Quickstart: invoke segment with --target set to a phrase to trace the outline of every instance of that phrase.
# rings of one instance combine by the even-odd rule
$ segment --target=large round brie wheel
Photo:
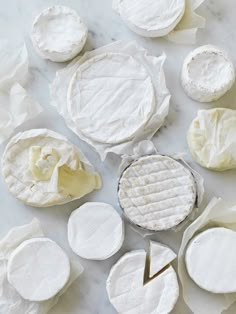
[[[182,85],[185,91],[189,97],[200,102],[211,102],[216,100],[223,96],[233,85],[235,80],[235,72],[233,64],[225,52],[214,46],[210,45],[206,45],[198,48],[191,52],[185,59],[183,64],[181,77]]]
[[[121,17],[131,30],[142,36],[151,37],[159,37],[167,35],[168,33],[172,31],[182,18],[185,11],[185,0],[124,0],[120,0],[118,9]]]
[[[72,213],[69,219],[68,226],[68,241],[73,251],[78,255],[84,258],[94,260],[104,260],[110,257],[116,253],[122,245],[124,240],[124,225],[122,219],[116,211],[111,205],[105,203],[89,202],[84,204]]]
[[[155,105],[155,96],[151,78],[143,65],[130,55],[119,53],[105,53],[96,56],[84,62],[73,76],[71,80],[68,92],[68,109],[72,119],[86,137],[101,143],[120,143],[129,139],[142,127],[143,127],[151,116]]]
[[[139,226],[147,229],[156,231],[169,229],[178,225],[192,212],[196,201],[196,186],[194,178],[191,172],[179,162],[167,156],[155,155],[143,157],[132,163],[123,173],[119,181],[118,194],[120,204],[127,218],[135,224]]]
[[[236,255],[235,251],[236,239],[236,232],[226,228],[218,227],[206,230],[194,237],[190,242],[186,250],[186,254],[185,258],[187,271],[189,275],[195,283],[203,289],[213,293],[231,293],[236,292],[236,281],[234,280],[236,277]]]
[[[67,7],[58,5],[46,9],[37,16],[33,24],[32,34],[31,36],[33,44],[37,52],[42,58],[57,62],[64,62],[72,59],[81,51],[85,44],[88,32],[86,25],[81,20],[77,12]]]
[[[179,295],[179,288],[176,273],[171,265],[152,278],[150,278],[146,283],[144,282],[145,274],[148,270],[146,268],[146,252],[143,250],[138,250],[127,253],[119,259],[117,263],[113,266],[108,277],[106,286],[109,299],[111,303],[118,313],[127,314],[168,314],[173,310]]]
[[[34,238],[25,241],[14,250],[9,259],[7,269],[7,275],[9,283],[11,284],[24,299],[38,302],[50,299],[60,292],[67,282],[68,282],[70,274],[70,263],[68,257],[60,247],[52,240],[45,238]]]

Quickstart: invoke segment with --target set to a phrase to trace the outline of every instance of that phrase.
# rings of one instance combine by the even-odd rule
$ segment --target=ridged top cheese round
[[[191,52],[185,59],[183,64],[181,78],[183,87],[188,96],[195,100],[202,102],[209,102],[217,100],[221,97],[231,88],[234,83],[235,79],[235,72],[233,64],[225,52],[214,46],[210,45],[206,45],[198,48]]]
[[[70,115],[83,134],[88,138],[101,143],[120,143],[132,137],[147,121],[151,117],[155,104],[155,96],[151,78],[144,66],[131,56],[120,53],[104,53],[91,58],[82,64],[72,78],[68,92],[68,107]]]
[[[118,195],[120,204],[123,209],[125,214],[134,224],[147,229],[156,231],[169,229],[181,223],[191,212],[194,207],[196,200],[196,190],[195,181],[191,172],[179,162],[167,156],[155,155],[140,158],[131,164],[122,174],[119,182]]]
[[[118,9],[121,16],[124,21],[130,28],[132,30],[142,36],[151,37],[159,37],[167,35],[171,31],[172,31],[181,19],[185,11],[185,0],[124,0],[120,0]]]
[[[83,48],[87,38],[88,31],[86,25],[81,20],[80,16],[72,9],[64,6],[56,5],[58,6],[53,6],[42,11],[36,18],[33,24],[32,34],[31,36],[34,47],[40,56],[46,59],[57,62],[64,62],[73,59]]]
[[[185,258],[187,270],[189,275],[197,285],[206,290],[213,293],[232,293],[236,292],[236,255],[235,251],[236,241],[236,232],[226,228],[219,227],[217,228],[211,228],[199,234],[192,239],[187,248]]]
[[[122,219],[113,207],[109,204],[98,202],[87,202],[76,210],[72,212],[68,222],[68,241],[73,251],[78,255],[84,258],[94,260],[104,260],[112,256],[119,250],[123,243],[124,237],[124,225]]]
[[[70,274],[70,264],[69,259],[62,249],[52,240],[45,238],[35,238],[25,241],[15,249],[9,259],[7,269],[7,276],[10,283],[24,299],[32,301],[45,301],[55,296],[65,285],[68,282]]]

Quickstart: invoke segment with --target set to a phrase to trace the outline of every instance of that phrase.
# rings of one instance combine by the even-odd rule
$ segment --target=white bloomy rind
[[[19,133],[12,138],[6,147],[2,159],[2,173],[10,192],[18,199],[29,205],[37,207],[45,207],[62,204],[78,199],[91,192],[95,189],[101,188],[101,179],[92,166],[80,150],[66,139],[65,137],[53,131],[46,129],[32,129],[27,131]]]
[[[225,94],[229,90],[230,90],[235,81],[235,71],[234,66],[228,56],[226,52],[214,46],[210,45],[205,45],[198,48],[194,50],[188,55],[184,61],[182,69],[181,77],[182,85],[185,91],[189,97],[197,101],[202,102],[211,102],[217,100]]]
[[[61,291],[68,281],[70,276],[70,262],[67,256],[61,248],[52,240],[45,238],[33,238],[35,239],[26,240],[15,249],[9,258],[7,270],[7,278],[10,283],[24,299],[38,302],[48,300]]]
[[[136,1],[130,0],[116,0],[114,4],[114,9],[116,9],[120,15],[123,20],[132,31],[142,36],[149,37],[160,37],[164,36],[168,34],[172,31],[182,18],[184,14],[185,10],[185,0],[140,0]]]
[[[195,236],[188,245],[185,257],[186,267],[189,275],[195,283],[203,289],[213,293],[231,293],[236,292],[236,282],[232,279],[236,277],[236,256],[234,248],[236,244],[236,232],[226,228],[219,227],[217,228],[211,228]]]
[[[117,311],[118,313],[127,314],[135,314],[139,313],[146,314],[167,314],[171,312],[177,301],[179,294],[179,289],[177,277],[174,269],[170,266],[156,277],[152,278],[151,280],[144,284],[144,276],[146,264],[146,252],[143,250],[138,250],[136,251],[132,251],[123,255],[111,269],[106,285],[108,296],[111,303]]]
[[[87,39],[88,31],[86,25],[82,22],[80,17],[75,10],[64,6],[57,5],[48,8],[42,11],[36,18],[33,23],[32,33],[31,36],[34,47],[38,53],[42,58],[57,62],[64,62],[73,59],[83,48]]]
[[[68,240],[71,248],[76,254],[84,258],[94,260],[104,260],[112,256],[119,250],[123,243],[124,239],[124,225],[122,219],[113,207],[109,204],[96,202],[89,202],[84,204],[72,213],[69,219],[68,226]]]
[[[167,156],[157,155],[143,156],[130,164],[123,172],[119,180],[118,193],[119,202],[127,218],[135,224],[143,228],[150,230],[157,231],[170,229],[178,225],[188,217],[192,211],[196,203],[197,192],[195,180],[190,170],[182,164],[174,159]]]

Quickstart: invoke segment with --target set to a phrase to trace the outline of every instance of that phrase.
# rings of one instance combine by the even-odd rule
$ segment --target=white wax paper
[[[136,42],[128,42],[118,41],[90,52],[85,53],[85,55],[77,58],[70,63],[65,69],[58,71],[50,89],[51,91],[51,103],[64,118],[69,128],[73,131],[83,140],[92,146],[99,154],[103,161],[109,151],[119,155],[126,153],[127,154],[131,154],[135,143],[145,139],[150,139],[162,125],[166,116],[167,116],[169,109],[170,94],[166,86],[163,67],[166,57],[164,54],[159,57],[149,56],[146,50],[139,46],[138,46]],[[81,64],[90,58],[105,52],[119,52],[130,55],[142,64],[148,72],[152,80],[156,97],[156,105],[152,116],[144,126],[135,135],[133,139],[119,144],[107,144],[94,141],[84,136],[77,125],[73,122],[73,118],[69,114],[67,106],[67,92],[71,78]]]
[[[230,294],[215,294],[207,292],[196,285],[189,276],[186,270],[185,263],[185,250],[187,245],[194,235],[201,231],[211,227],[222,226],[236,231],[236,205],[233,206],[228,204],[220,198],[213,198],[203,212],[184,232],[181,245],[178,256],[178,271],[183,290],[183,296],[186,303],[194,314],[207,314],[216,314],[220,314],[236,301],[236,293]],[[221,267],[227,267],[227,260],[223,266]]]
[[[11,43],[5,39],[0,39],[0,144],[12,135],[14,131],[14,129],[30,119],[36,117],[42,110],[41,106],[29,96],[26,90],[22,87],[27,81],[29,63],[27,50],[25,44]]]
[[[33,302],[23,299],[14,288],[14,287],[10,285],[7,279],[7,265],[9,257],[16,247],[24,241],[32,238],[39,237],[43,237],[44,235],[39,222],[37,219],[33,219],[31,223],[18,227],[13,228],[9,232],[0,242],[0,313],[9,314],[46,314],[58,301],[60,297],[83,271],[83,267],[78,263],[71,262],[71,273],[69,281],[59,294],[53,298],[49,300],[42,302]]]

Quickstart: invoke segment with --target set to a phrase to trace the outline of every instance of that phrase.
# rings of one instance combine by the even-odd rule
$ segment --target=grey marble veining
[[[81,200],[62,206],[57,206],[47,209],[39,209],[31,208],[22,204],[9,194],[1,176],[0,181],[1,218],[0,233],[1,238],[11,227],[29,222],[33,217],[37,217],[42,223],[46,235],[57,241],[68,253],[72,257],[82,263],[85,268],[85,272],[71,287],[63,296],[63,300],[49,313],[54,314],[112,314],[116,312],[109,303],[105,289],[105,284],[107,276],[111,267],[124,252],[134,249],[147,247],[147,241],[133,231],[130,226],[126,224],[126,235],[125,242],[121,250],[115,256],[103,262],[87,261],[75,256],[68,247],[67,238],[67,221],[71,211],[86,201],[103,201],[111,203],[118,209],[116,190],[117,182],[117,168],[119,164],[119,158],[113,155],[109,156],[105,163],[101,163],[97,154],[69,130],[62,119],[49,104],[49,92],[48,85],[52,80],[57,69],[62,68],[66,64],[57,64],[42,60],[34,51],[29,36],[29,32],[34,16],[44,8],[52,4],[62,4],[70,6],[78,11],[89,29],[89,37],[84,50],[90,50],[120,39],[127,40],[134,39],[147,49],[151,55],[159,55],[164,51],[168,57],[165,66],[167,84],[172,96],[170,113],[163,128],[154,136],[154,142],[159,150],[164,153],[183,152],[187,153],[186,157],[192,166],[204,176],[206,192],[204,203],[206,204],[213,195],[221,196],[231,201],[236,201],[235,190],[236,171],[229,171],[222,173],[216,173],[205,170],[194,163],[188,153],[186,141],[186,132],[191,121],[195,116],[198,109],[224,106],[236,109],[236,87],[234,86],[230,92],[217,102],[212,104],[200,104],[189,99],[184,93],[179,80],[179,76],[183,60],[187,53],[198,45],[207,44],[215,44],[227,50],[236,65],[236,44],[235,35],[236,21],[235,17],[236,7],[236,0],[208,0],[199,8],[199,12],[207,19],[206,28],[199,31],[197,44],[193,46],[186,46],[176,45],[163,39],[146,39],[132,33],[124,24],[117,14],[111,10],[111,0],[16,0],[5,1],[1,0],[0,13],[0,36],[6,36],[13,40],[21,36],[25,41],[29,50],[31,68],[28,89],[46,110],[36,119],[29,122],[18,130],[24,130],[29,128],[48,127],[65,135],[82,149],[103,177],[103,187],[100,191],[92,193]],[[182,232],[169,231],[159,233],[151,238],[157,239],[169,245],[177,251],[181,240]],[[189,314],[190,312],[180,297],[180,299],[172,314]],[[236,313],[236,307],[232,307],[227,313]],[[1,154],[3,150],[4,145],[0,149]]]

